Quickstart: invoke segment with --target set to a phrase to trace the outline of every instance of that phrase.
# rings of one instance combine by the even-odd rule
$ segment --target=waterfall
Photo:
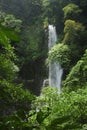
[[[62,69],[60,64],[57,62],[53,62],[55,63],[49,63],[49,86],[50,86],[58,88],[58,93],[60,93],[61,89],[61,80],[63,72],[63,69]],[[48,29],[49,33],[49,39],[48,46],[49,52],[51,48],[56,44],[57,38],[56,30],[54,26],[53,25],[49,25]]]

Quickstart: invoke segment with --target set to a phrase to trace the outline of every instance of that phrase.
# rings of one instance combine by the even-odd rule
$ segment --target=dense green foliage
[[[52,129],[59,130],[86,130],[87,128],[87,88],[83,89],[84,90],[80,89],[79,88],[77,92],[72,91],[71,93],[63,92],[59,95],[55,89],[48,87],[43,90],[43,95],[37,98],[33,104],[33,109],[30,113],[30,121],[35,129],[36,130],[40,129],[41,130],[54,130]]]
[[[1,12],[0,13],[1,13],[0,17],[1,15],[0,24],[0,79],[3,80],[10,80],[15,79],[15,75],[14,77],[16,71],[18,71],[18,67],[16,66],[14,61],[16,60],[16,56],[14,52],[14,48],[11,44],[11,41],[15,41],[15,42],[19,40],[18,35],[15,33],[19,31],[15,30],[15,29],[19,28],[18,24],[19,22],[20,21],[21,24],[21,21],[19,20],[17,20],[11,15],[6,15],[5,13]],[[13,26],[11,23],[11,19],[13,22]],[[11,16],[10,19],[9,21],[9,16]],[[10,23],[11,24],[11,28],[10,25]],[[7,19],[8,17],[8,21]]]
[[[87,0],[0,0],[0,130],[54,130],[87,130],[87,12]],[[41,96],[35,97],[30,91],[37,95],[39,95],[43,79],[48,78],[48,71],[45,62],[47,57],[47,62],[56,62],[60,63],[64,70],[63,75],[62,90],[61,94],[58,94],[58,90],[50,87],[44,88],[42,92]],[[55,24],[58,36],[58,40],[55,46],[48,52],[48,45],[47,47],[48,39],[48,24]],[[29,90],[25,90],[26,87]]]
[[[49,52],[48,57],[48,61],[51,62],[59,62],[63,68],[67,69],[68,67],[69,69],[70,63],[70,55],[71,51],[68,45],[61,43],[59,43],[55,45]]]
[[[64,18],[67,19],[74,19],[78,20],[78,18],[80,14],[82,11],[83,10],[79,9],[79,6],[72,3],[69,4],[63,8],[64,14]]]
[[[80,40],[80,38],[82,34],[84,31],[84,26],[83,26],[79,23],[76,22],[72,20],[68,20],[65,22],[65,26],[64,30],[65,36],[63,41],[65,41],[63,42],[68,44],[72,43],[76,43],[77,44]]]
[[[83,56],[72,69],[71,71],[64,82],[64,86],[66,87],[67,86],[69,90],[76,90],[80,87],[85,87],[87,84],[87,49],[85,53]]]
[[[0,129],[3,130],[7,129],[10,130],[12,129],[12,125],[9,120],[13,117],[14,118],[16,119],[17,117],[19,118],[20,116],[21,120],[25,120],[27,114],[30,108],[30,105],[31,101],[35,98],[30,92],[26,90],[26,91],[23,90],[22,85],[17,84],[13,81],[15,81],[17,77],[16,73],[20,70],[19,69],[15,63],[17,59],[17,58],[14,52],[14,47],[12,42],[18,42],[19,40],[18,33],[20,29],[21,20],[17,20],[13,15],[6,15],[5,13],[1,12],[0,32],[0,106],[1,104],[0,111]],[[28,103],[29,105],[27,105]]]
[[[21,85],[18,85],[14,84],[14,85],[5,81],[1,82],[0,83],[0,105],[1,103],[0,112],[0,129],[3,130],[8,129],[6,130],[16,129],[14,130],[19,129],[20,129],[24,127],[25,128],[28,121],[28,114],[31,107],[30,105],[32,100],[36,99],[35,98],[35,96],[34,96],[28,91],[24,91]]]

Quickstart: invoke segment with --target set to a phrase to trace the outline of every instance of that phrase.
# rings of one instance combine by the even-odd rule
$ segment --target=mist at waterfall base
[[[61,67],[61,65],[57,62],[53,62],[55,63],[49,63],[49,86],[54,87],[56,87],[58,89],[58,93],[62,92],[61,91],[61,82],[62,78],[63,70]],[[49,39],[48,46],[49,52],[50,50],[56,43],[57,39],[57,35],[55,26],[51,25],[49,25],[48,27],[49,35]]]

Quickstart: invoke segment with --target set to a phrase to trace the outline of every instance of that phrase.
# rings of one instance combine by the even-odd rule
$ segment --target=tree
[[[69,4],[63,8],[64,14],[64,18],[67,19],[78,20],[79,16],[81,15],[79,14],[83,11],[80,9],[79,10],[79,6],[75,4],[71,3]]]
[[[30,117],[29,120],[32,125],[32,127],[36,129],[51,130],[55,129],[55,130],[59,129],[60,130],[66,130],[70,129],[74,130],[79,129],[79,130],[81,129],[83,130],[87,128],[87,113],[86,115],[87,109],[87,88],[83,89],[80,89],[76,92],[73,91],[69,93],[65,92],[63,94],[63,91],[60,95],[58,94],[56,89],[49,87],[48,87],[44,89],[42,95],[39,97],[37,97],[33,104],[33,109],[30,113]]]
[[[6,15],[5,13],[1,12],[0,13],[0,19],[1,17],[0,22],[0,52],[1,50],[0,55],[0,79],[11,80],[12,82],[12,79],[15,79],[15,75],[14,77],[16,71],[18,71],[18,67],[15,65],[14,61],[16,58],[16,56],[14,52],[14,48],[11,44],[11,41],[17,41],[19,40],[18,36],[16,32],[18,32],[20,27],[19,25],[21,24],[21,20],[16,20],[14,16],[10,15]],[[10,20],[9,18],[10,16]]]
[[[78,89],[79,87],[83,87],[86,86],[87,82],[87,77],[86,79],[87,71],[87,59],[86,61],[87,57],[87,51],[86,49],[85,53],[81,59],[81,61],[80,59],[77,63],[72,69],[64,82],[63,86],[64,84],[64,88],[65,86],[67,88],[68,86],[69,91],[73,91],[72,90],[74,91]]]
[[[62,7],[60,3],[60,1],[54,0],[44,0],[43,3],[43,11],[44,9],[43,16],[45,20],[47,18],[48,19],[48,23],[51,24],[56,25],[57,31],[60,35],[63,28],[63,14]]]
[[[61,43],[56,44],[49,52],[48,57],[48,62],[58,62],[63,68],[65,70],[69,69],[70,65],[70,61],[71,51],[68,45]]]
[[[71,44],[72,42],[72,44],[77,43],[75,44],[80,44],[80,38],[82,38],[82,33],[84,33],[85,29],[85,27],[80,23],[76,22],[73,20],[66,20],[65,23],[64,31],[65,35],[63,41],[63,42],[67,44]]]
[[[0,111],[0,129],[2,130],[6,130],[4,129],[10,130],[14,128],[14,130],[19,129],[25,128],[24,129],[27,127],[29,128],[28,125],[28,117],[29,119],[28,115],[29,111],[31,108],[31,103],[35,98],[35,96],[31,94],[28,90],[23,90],[22,85],[10,83],[4,80],[2,81],[0,81],[0,106],[1,104]]]
[[[24,23],[24,25],[31,25],[35,23],[38,19],[39,18],[41,18],[42,10],[43,12],[42,7],[42,0],[23,0],[25,1],[19,0],[20,1],[16,0],[11,1],[9,0],[2,0],[0,4],[1,5],[1,9],[5,12],[9,14],[11,13],[12,14],[16,16],[17,18],[22,19],[22,20]]]
[[[19,69],[15,63],[16,57],[14,50],[13,42],[18,42],[19,40],[18,33],[20,29],[21,25],[21,20],[16,19],[13,15],[6,15],[6,14],[2,12],[0,16],[1,16],[0,23],[0,103],[1,107],[0,108],[0,129],[5,130],[5,129],[9,130],[14,128],[15,129],[19,129],[19,127],[21,128],[22,123],[20,122],[24,122],[23,124],[23,125],[27,123],[24,123],[27,122],[28,118],[28,113],[31,107],[31,101],[35,99],[35,95],[34,97],[28,90],[24,90],[23,87],[23,85],[15,83],[16,75],[19,70]]]

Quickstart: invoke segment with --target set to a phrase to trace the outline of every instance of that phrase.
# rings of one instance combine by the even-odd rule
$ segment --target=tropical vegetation
[[[87,130],[87,12],[87,0],[25,0],[0,0],[0,130],[54,130]],[[44,79],[48,78],[48,66],[46,62],[49,64],[49,62],[57,62],[63,67],[62,90],[60,94],[59,94],[57,89],[50,86],[43,88],[42,93],[41,90],[42,83]],[[55,46],[48,52],[48,25],[51,24],[55,26],[57,32],[58,38]]]

